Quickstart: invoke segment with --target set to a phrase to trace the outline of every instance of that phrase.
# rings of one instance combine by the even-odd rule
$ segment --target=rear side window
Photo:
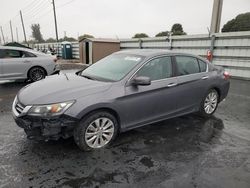
[[[154,80],[158,80],[168,78],[172,76],[172,70],[171,57],[167,56],[166,57],[162,57],[158,58],[152,60],[146,64],[137,72],[137,76],[145,76],[151,78],[152,82]]]
[[[21,57],[36,57],[36,55],[30,52],[27,52],[23,51],[23,56]]]
[[[199,64],[200,68],[201,73],[202,72],[206,72],[207,68],[207,63],[198,59]]]
[[[178,76],[191,74],[198,73],[200,72],[198,62],[196,58],[187,56],[176,56],[176,59],[177,71],[178,69],[177,74]]]
[[[17,50],[4,50],[4,58],[21,58],[22,56],[22,52]]]

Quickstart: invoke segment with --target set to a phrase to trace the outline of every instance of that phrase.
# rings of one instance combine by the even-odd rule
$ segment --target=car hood
[[[26,86],[19,91],[18,96],[18,101],[25,105],[44,104],[48,104],[68,101],[76,99],[96,93],[105,91],[110,87],[112,83],[108,82],[102,82],[88,79],[77,75],[72,73],[71,74],[67,74],[63,74],[50,76],[45,79],[31,84]]]

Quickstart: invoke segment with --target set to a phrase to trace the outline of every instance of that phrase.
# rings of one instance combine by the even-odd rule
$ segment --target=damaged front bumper
[[[78,121],[78,119],[72,117],[64,114],[56,116],[47,117],[39,116],[29,116],[28,112],[32,106],[28,105],[26,106],[19,102],[16,97],[13,103],[12,108],[13,117],[16,123],[19,127],[23,128],[29,139],[40,140],[56,140],[62,137],[63,138],[67,138],[73,136],[73,131]]]
[[[19,127],[23,128],[29,139],[38,140],[57,140],[60,138],[68,138],[72,136],[73,136],[73,131],[76,125],[77,121],[76,119],[65,115],[62,115],[58,117],[50,118],[50,119],[38,117],[29,116],[24,116],[18,117],[14,116],[14,118],[16,123]]]

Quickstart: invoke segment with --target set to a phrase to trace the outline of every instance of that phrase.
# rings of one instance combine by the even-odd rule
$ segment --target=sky
[[[162,31],[171,30],[171,26],[175,23],[181,23],[186,34],[206,34],[210,26],[213,4],[213,0],[55,0],[58,25],[59,38],[64,37],[65,33],[69,37],[77,38],[81,34],[90,34],[100,38],[130,38],[136,33],[145,33],[152,37]],[[0,13],[0,24],[3,28],[4,35],[6,40],[11,41],[10,19],[12,23],[14,40],[24,41],[23,32],[19,12],[21,10],[23,14],[24,22],[28,40],[32,38],[30,26],[34,23],[39,23],[41,28],[41,33],[45,39],[52,37],[55,38],[55,30],[53,12],[51,0],[1,0]],[[241,13],[250,12],[250,0],[224,0],[222,14],[221,27],[229,20]]]

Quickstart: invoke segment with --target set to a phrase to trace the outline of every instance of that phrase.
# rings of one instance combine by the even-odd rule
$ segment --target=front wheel
[[[208,117],[212,115],[216,110],[218,105],[219,100],[219,96],[217,91],[214,89],[212,89],[208,91],[203,100],[200,107],[200,111],[199,111],[202,116]]]
[[[46,73],[44,69],[40,67],[34,67],[30,69],[28,74],[28,78],[31,82],[35,82],[43,79],[46,77]]]
[[[111,113],[104,111],[100,111],[98,112],[92,113],[86,117],[81,120],[78,125],[74,131],[74,138],[76,143],[79,147],[82,150],[86,151],[98,149],[102,148],[110,144],[115,138],[117,134],[118,130],[118,123],[116,119]]]

